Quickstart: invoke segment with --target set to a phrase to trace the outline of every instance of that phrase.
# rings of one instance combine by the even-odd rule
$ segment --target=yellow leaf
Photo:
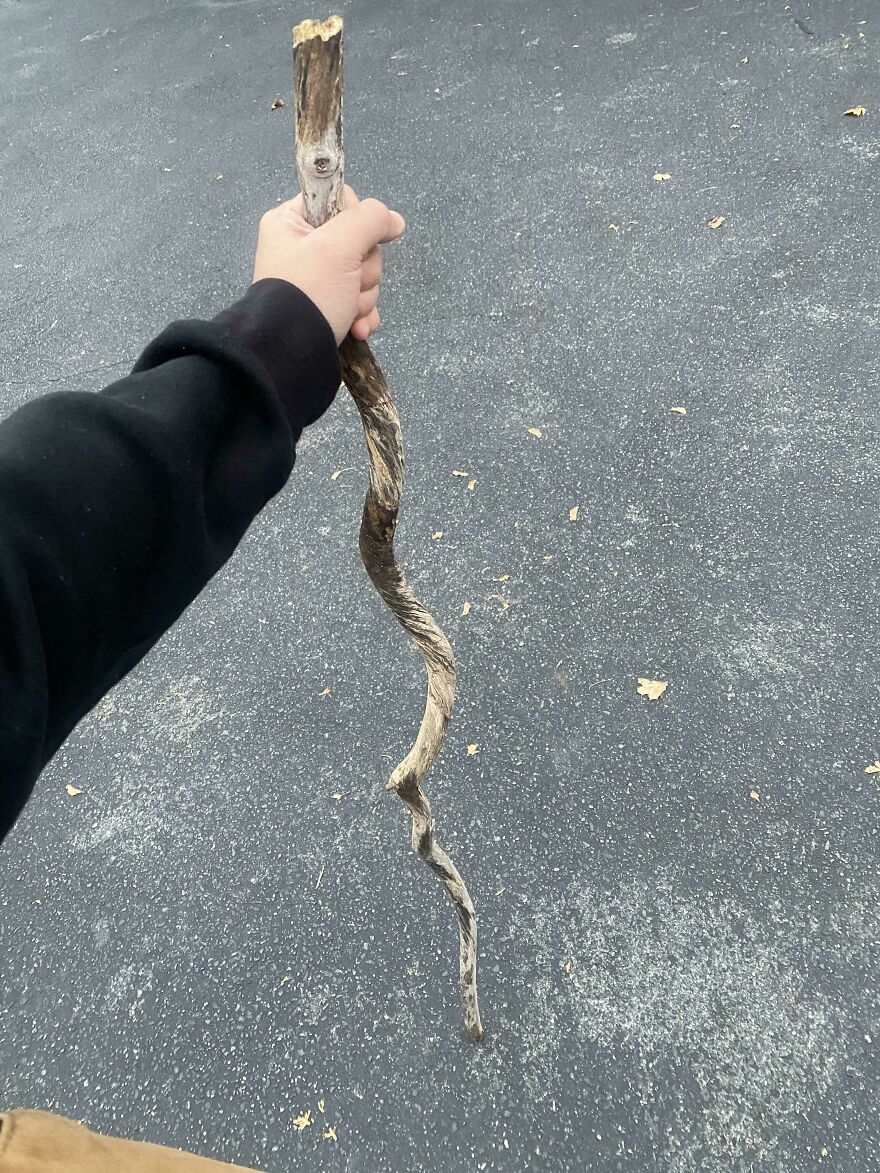
[[[469,472],[458,470],[452,470],[452,476],[464,478],[469,476]]]
[[[668,682],[662,681],[657,681],[645,678],[639,678],[638,681],[637,693],[647,697],[651,700],[658,700],[668,687]]]
[[[683,406],[672,406],[670,409],[671,412],[684,416],[687,414],[687,409]]]
[[[325,1101],[326,1100],[322,1099],[318,1101],[318,1109],[321,1114],[324,1114],[325,1110]]]
[[[284,107],[285,104],[282,98],[276,98],[273,102],[271,108],[273,110]]]
[[[461,612],[461,616],[467,616],[471,609],[471,605],[469,601],[465,601]]]
[[[844,111],[844,116],[857,117],[863,117],[868,111],[864,106],[858,105],[859,106],[854,106]]]
[[[575,505],[570,509],[569,514],[569,519],[572,523],[578,520],[579,511],[580,505]]]
[[[880,760],[877,760],[865,768],[865,772],[870,774],[875,773],[880,773]]]
[[[656,172],[652,177],[654,181],[661,182],[671,179],[671,175],[668,173]]]
[[[537,438],[541,438],[543,434],[542,430],[537,427],[531,427],[527,429],[529,433]]]
[[[511,604],[509,600],[504,597],[502,593],[494,593],[486,596],[487,600],[497,600],[501,608],[501,612],[504,613],[510,608]]]
[[[69,796],[74,796],[82,793],[81,788],[77,788],[70,784],[66,784],[66,790]]]
[[[756,790],[752,789],[750,792],[750,799],[754,801],[760,801],[760,793]]]
[[[433,540],[439,540],[443,538],[443,531],[436,531],[431,534]]]
[[[313,1123],[311,1110],[306,1110],[303,1114],[293,1119],[293,1124],[300,1132]]]
[[[726,217],[719,215],[717,215],[707,222],[709,229],[717,229],[726,221]]]
[[[473,756],[478,753],[479,747],[476,743],[472,743],[467,746],[467,750],[468,756]]]
[[[323,1135],[325,1139],[336,1141],[337,1139],[337,1135],[333,1127],[328,1126],[325,1131]]]
[[[473,491],[477,483],[477,479],[472,479],[468,481],[467,490]]]

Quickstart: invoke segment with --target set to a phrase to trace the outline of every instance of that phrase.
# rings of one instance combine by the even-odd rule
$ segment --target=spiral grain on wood
[[[413,593],[395,557],[393,546],[404,476],[404,454],[398,413],[382,372],[368,344],[347,335],[340,348],[343,380],[358,406],[369,454],[369,479],[360,532],[360,553],[369,577],[392,613],[417,645],[425,661],[428,678],[427,700],[421,725],[412,748],[392,773],[387,786],[399,795],[412,815],[412,848],[441,880],[457,914],[459,930],[460,987],[466,1034],[475,1041],[484,1037],[477,997],[476,970],[477,927],[473,902],[455,865],[436,842],[434,817],[420,782],[441,749],[454,700],[455,666],[451,645],[437,623]],[[340,17],[323,21],[304,21],[293,30],[296,116],[296,158],[308,221],[316,228],[342,208],[344,165],[342,127],[343,25]]]

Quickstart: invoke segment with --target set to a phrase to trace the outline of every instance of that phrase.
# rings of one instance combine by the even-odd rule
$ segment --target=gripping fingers
[[[380,248],[376,245],[368,254],[361,265],[361,291],[367,291],[378,285],[381,278],[382,268],[382,258]]]
[[[358,298],[356,319],[367,317],[377,304],[379,295],[379,288],[377,284],[371,289],[361,293]]]
[[[356,319],[351,328],[351,333],[356,339],[365,340],[378,328],[381,320],[378,310],[374,308],[366,317]]]

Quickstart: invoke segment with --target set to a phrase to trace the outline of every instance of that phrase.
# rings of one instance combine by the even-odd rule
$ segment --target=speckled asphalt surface
[[[389,254],[379,354],[400,402],[411,461],[399,546],[415,584],[450,633],[460,661],[460,697],[446,750],[429,783],[444,839],[467,876],[481,912],[485,1045],[467,1045],[459,1026],[453,921],[440,892],[407,851],[407,816],[382,785],[417,725],[423,670],[368,588],[355,549],[365,461],[355,410],[343,396],[304,441],[290,487],[263,513],[234,559],[145,663],[85,721],[52,765],[0,857],[0,1103],[48,1108],[98,1127],[272,1170],[831,1170],[878,1171],[878,776],[864,771],[880,754],[877,363],[880,350],[878,23],[871,3],[605,0],[588,5],[355,0],[347,6],[347,177],[405,212],[410,232]],[[213,314],[245,286],[258,213],[292,190],[289,27],[315,10],[261,1],[0,1],[0,120],[4,150],[0,368],[4,411],[49,388],[108,382],[171,317]],[[639,676],[670,682],[657,703],[636,695]]]

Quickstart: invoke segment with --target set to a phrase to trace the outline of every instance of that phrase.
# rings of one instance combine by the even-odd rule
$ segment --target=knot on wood
[[[332,176],[339,168],[339,156],[324,147],[319,147],[308,153],[306,160],[306,166],[317,178],[326,179]]]

